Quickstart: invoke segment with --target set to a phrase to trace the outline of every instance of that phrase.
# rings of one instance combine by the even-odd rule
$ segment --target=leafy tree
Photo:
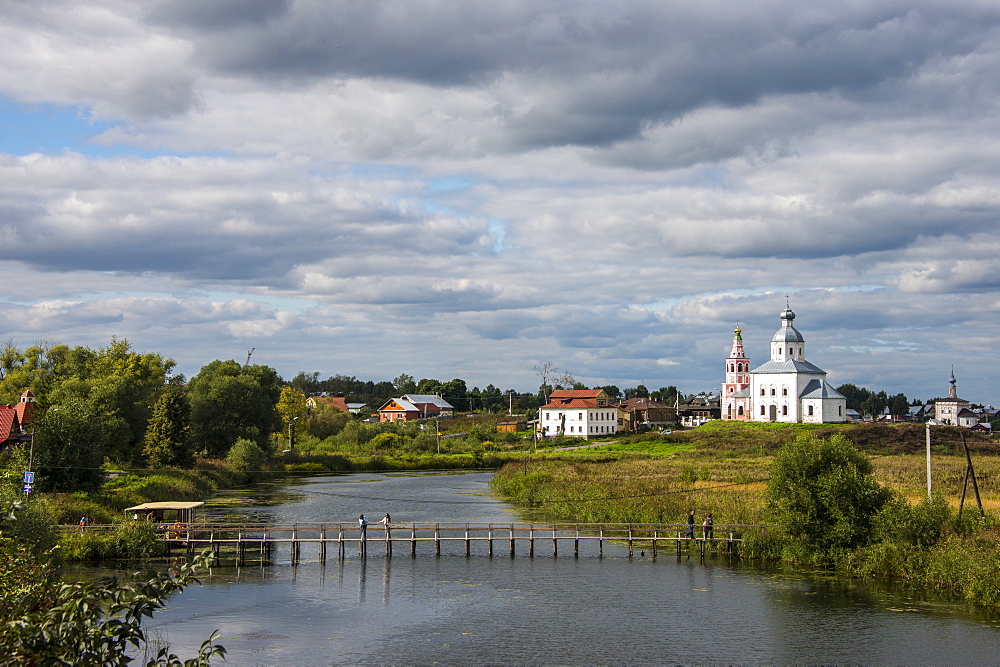
[[[93,402],[85,399],[73,398],[47,410],[34,424],[34,440],[38,472],[37,482],[41,491],[56,491],[97,490],[103,481],[103,472],[101,468],[106,452],[112,445],[112,441],[125,431],[124,426],[120,419]]]
[[[633,389],[627,389],[625,393],[627,398],[645,398],[649,397],[649,392],[645,385],[640,384]]]
[[[491,412],[495,412],[509,406],[509,401],[503,400],[508,396],[497,387],[490,383],[487,387],[479,391],[480,405],[486,411]]]
[[[909,413],[909,402],[907,398],[904,394],[900,393],[890,397],[888,404],[889,413],[896,417],[906,417]]]
[[[888,406],[889,401],[886,392],[882,391],[876,393],[871,392],[866,399],[862,402],[861,409],[862,414],[870,416],[874,419],[882,416]]]
[[[290,386],[306,394],[322,391],[320,388],[319,372],[308,373],[301,371],[289,382]]]
[[[235,471],[245,473],[252,478],[257,476],[264,468],[267,462],[267,453],[255,441],[245,438],[239,438],[228,451],[226,459],[229,466]]]
[[[321,402],[309,409],[307,418],[305,420],[307,432],[311,435],[322,440],[337,434],[351,421],[351,416],[332,405]]]
[[[268,450],[270,435],[281,427],[281,420],[275,406],[280,396],[281,382],[276,372],[267,366],[243,366],[232,360],[222,361],[216,360],[203,367],[189,383],[192,435],[196,449],[205,451],[209,456],[222,457],[239,438],[251,439],[263,450]]]
[[[166,598],[197,582],[196,571],[207,567],[213,557],[207,552],[169,572],[155,573],[124,583],[113,577],[96,582],[60,583],[54,568],[28,553],[12,551],[9,539],[0,539],[0,549],[8,552],[8,557],[0,559],[0,580],[19,580],[19,585],[0,588],[0,647],[8,664],[82,665],[125,665],[133,661],[128,652],[147,646],[142,622],[165,605]],[[202,645],[197,657],[187,663],[194,665],[207,665],[214,656],[225,656],[225,648],[215,643],[217,634],[213,633]],[[180,659],[163,648],[150,665],[181,665]]]
[[[175,385],[165,385],[154,405],[145,436],[143,454],[148,465],[153,468],[171,466],[190,468],[194,462],[194,454],[190,431],[190,403],[184,389]]]
[[[417,383],[416,394],[425,395],[438,395],[444,393],[443,387],[443,383],[435,379],[423,378]]]
[[[468,391],[464,380],[456,378],[442,385],[441,390],[442,395],[454,408],[458,412],[465,412],[469,410]]]
[[[87,404],[92,413],[102,417],[102,428],[113,429],[102,440],[101,449],[106,456],[126,463],[140,461],[145,433],[153,401],[166,382],[175,362],[153,353],[139,353],[132,350],[127,340],[112,339],[108,346],[97,350],[81,347],[59,351],[53,370],[54,379],[49,380],[50,389],[43,398],[43,405],[57,405],[75,401]],[[53,348],[50,355],[58,350]]]
[[[676,386],[671,385],[667,387],[662,387],[656,391],[651,393],[651,397],[656,401],[667,406],[673,406],[677,402],[683,402],[683,398]]]
[[[399,396],[406,394],[416,393],[417,385],[414,380],[413,376],[403,373],[396,377],[392,382],[394,390]]]
[[[766,495],[769,510],[783,530],[792,536],[824,549],[860,546],[870,540],[873,519],[891,497],[891,493],[876,482],[869,459],[839,433],[824,441],[811,434],[803,434],[781,449],[774,460]]]
[[[293,442],[297,436],[300,436],[306,432],[306,424],[303,418],[307,410],[307,399],[304,393],[289,386],[283,386],[276,407],[282,422],[282,434],[286,437],[291,437]]]

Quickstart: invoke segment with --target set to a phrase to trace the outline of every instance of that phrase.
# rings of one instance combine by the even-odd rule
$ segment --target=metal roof
[[[821,374],[825,375],[825,371],[807,361],[788,360],[784,361],[776,361],[770,360],[750,372],[753,373],[798,373]]]
[[[808,382],[801,393],[799,398],[820,399],[845,399],[847,398],[837,391],[830,383],[825,380],[813,379]]]

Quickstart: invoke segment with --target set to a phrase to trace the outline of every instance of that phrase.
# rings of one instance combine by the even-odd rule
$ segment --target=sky
[[[11,0],[0,5],[0,256],[7,290],[0,300],[0,338],[23,348],[39,342],[102,347],[117,335],[138,350],[170,356],[188,378],[214,358],[267,364],[289,379],[300,371],[389,381],[401,374],[533,392],[540,383],[534,369],[548,362],[589,386],[678,386],[683,392],[718,391],[737,323],[753,365],[765,362],[787,298],[811,362],[829,372],[828,379],[927,400],[945,394],[953,365],[961,398],[999,405],[997,333],[1000,328],[1000,6],[992,2],[683,2],[219,0],[161,1]]]

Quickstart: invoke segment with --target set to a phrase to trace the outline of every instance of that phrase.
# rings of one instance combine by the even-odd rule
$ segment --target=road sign
[[[24,484],[23,488],[23,492],[27,494],[31,493],[33,491],[32,486],[31,484]]]
[[[25,485],[29,485],[33,484],[34,478],[34,472],[25,472],[23,481]]]

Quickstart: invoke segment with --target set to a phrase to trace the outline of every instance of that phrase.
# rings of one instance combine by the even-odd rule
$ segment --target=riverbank
[[[892,491],[894,500],[877,518],[870,543],[850,550],[822,550],[767,527],[747,531],[742,556],[832,568],[845,575],[898,579],[930,588],[952,591],[977,604],[1000,606],[1000,591],[995,582],[1000,578],[999,531],[996,522],[998,503],[992,480],[1000,479],[1000,458],[990,442],[976,439],[974,463],[984,497],[984,517],[980,514],[970,487],[961,519],[957,513],[967,463],[959,432],[938,432],[931,463],[935,500],[927,503],[925,454],[893,453],[918,450],[913,441],[921,429],[877,430],[879,439],[861,440],[864,431],[847,429],[837,431],[855,436],[869,453],[877,482]],[[816,429],[771,429],[778,437],[763,437],[764,429],[724,428],[722,436],[706,440],[707,445],[675,450],[668,455],[642,454],[642,442],[626,443],[635,452],[617,460],[588,461],[582,454],[575,460],[528,460],[507,465],[493,477],[492,488],[506,498],[552,520],[587,522],[684,522],[689,512],[694,510],[699,525],[709,512],[717,524],[769,525],[776,522],[768,513],[766,493],[775,451],[802,432]],[[670,444],[651,437],[646,451],[655,452]],[[584,450],[593,457],[608,456],[598,449]]]

